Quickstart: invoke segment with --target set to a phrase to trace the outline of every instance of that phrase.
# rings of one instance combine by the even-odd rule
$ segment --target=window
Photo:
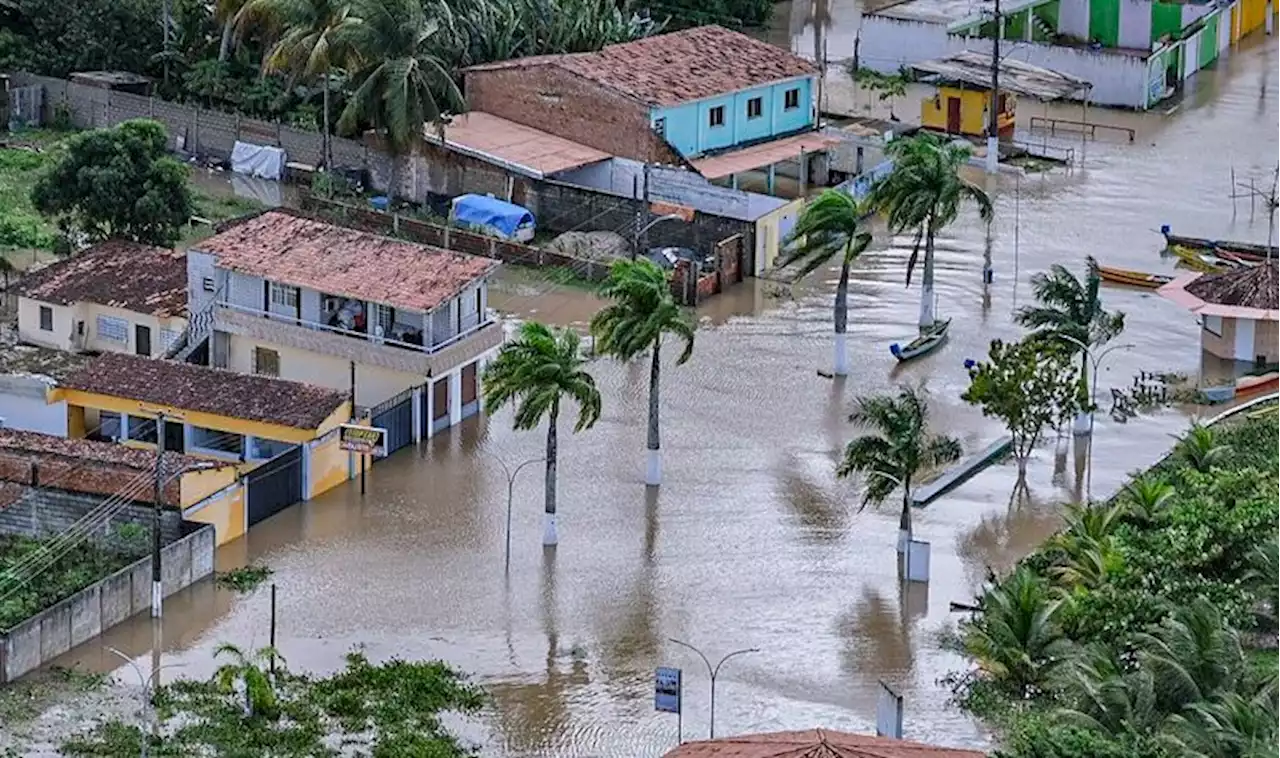
[[[297,287],[275,283],[271,283],[270,288],[270,301],[272,305],[295,309],[298,307],[298,301],[299,291]]]
[[[130,416],[128,421],[127,438],[132,441],[142,442],[152,444],[156,444],[157,440],[157,423],[155,419],[136,416]]]
[[[51,307],[42,305],[39,308],[39,328],[43,331],[53,331],[53,315]]]
[[[709,123],[710,127],[722,127],[724,124],[724,106],[715,106],[709,110]]]
[[[215,282],[213,277],[205,276],[202,280],[202,287],[205,292],[215,292]]]
[[[180,335],[179,331],[162,328],[160,332],[160,349],[162,353],[167,353],[170,348]]]
[[[1221,316],[1211,316],[1207,315],[1203,317],[1203,329],[1208,332],[1218,337],[1222,337],[1223,321]]]
[[[98,339],[117,342],[128,345],[129,336],[129,324],[126,320],[102,315],[97,315],[96,326]]]
[[[753,119],[761,117],[762,113],[762,97],[756,97],[748,100],[747,103],[747,119]]]
[[[295,445],[291,443],[259,438],[254,437],[249,457],[259,460],[268,460],[291,450]]]
[[[238,456],[242,456],[244,437],[239,434],[220,431],[196,426],[191,426],[191,437],[192,447]]]
[[[658,136],[665,136],[665,117],[654,119],[653,130]]]
[[[99,422],[96,434],[87,435],[92,438],[104,440],[115,441],[119,440],[121,436],[121,417],[120,413],[105,411],[99,411]]]
[[[392,329],[395,319],[395,311],[393,307],[381,304],[375,304],[374,308],[375,322],[375,335],[381,337],[388,337],[392,335]]]
[[[254,347],[253,373],[260,375],[276,377],[280,376],[280,361],[279,354],[276,350],[260,347]]]
[[[798,108],[800,103],[800,90],[797,88],[787,89],[784,95],[784,110],[790,110]]]

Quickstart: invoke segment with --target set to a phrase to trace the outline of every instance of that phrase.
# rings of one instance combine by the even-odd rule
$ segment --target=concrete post
[[[303,481],[302,494],[302,500],[306,501],[310,500],[313,488],[312,475],[312,443],[304,441],[301,445],[301,457]]]
[[[423,405],[426,416],[426,433],[425,437],[429,439],[433,436],[434,431],[433,424],[435,416],[434,401],[434,382],[429,382],[426,388],[425,396]]]
[[[448,375],[449,389],[449,420],[450,426],[457,424],[461,419],[461,374],[460,370],[455,370]]]
[[[416,445],[422,441],[423,401],[423,391],[422,386],[414,389],[411,396],[412,400],[412,419],[413,441]]]

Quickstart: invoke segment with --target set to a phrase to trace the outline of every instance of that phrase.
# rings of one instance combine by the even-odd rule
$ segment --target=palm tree
[[[1106,343],[1121,333],[1124,328],[1124,314],[1120,312],[1108,312],[1103,308],[1099,295],[1101,280],[1096,260],[1088,256],[1085,279],[1082,281],[1060,264],[1054,264],[1048,273],[1039,273],[1032,277],[1032,285],[1037,305],[1024,306],[1016,312],[1015,319],[1019,324],[1034,329],[1036,333],[1046,337],[1055,337],[1071,355],[1080,351],[1082,363],[1080,386],[1082,406],[1089,408],[1089,355],[1081,346],[1092,348]],[[1076,429],[1082,431],[1088,421],[1088,412],[1083,410],[1077,416]]]
[[[218,63],[226,63],[229,59],[235,35],[235,30],[241,9],[246,4],[246,0],[215,0],[213,15],[215,20],[222,23],[222,28],[218,58]]]
[[[1158,521],[1169,502],[1176,494],[1176,488],[1161,479],[1150,477],[1143,477],[1130,482],[1124,486],[1123,491],[1126,496],[1128,513],[1136,519],[1148,523]]]
[[[439,21],[427,17],[419,0],[353,0],[350,21],[342,26],[335,42],[351,52],[351,80],[356,87],[338,120],[338,128],[345,133],[352,133],[364,122],[386,130],[391,147],[399,152],[413,149],[421,138],[424,124],[430,122],[442,129],[444,114],[451,109],[461,111],[463,99],[446,66],[433,51],[434,38],[440,30]]]
[[[1210,699],[1215,693],[1235,690],[1245,669],[1245,659],[1238,632],[1224,621],[1212,603],[1203,597],[1195,599],[1190,606],[1177,609],[1149,632],[1135,635],[1138,664],[1149,671],[1154,678],[1159,707],[1166,713],[1176,713],[1192,703]]]
[[[545,467],[545,519],[543,545],[557,544],[556,514],[557,425],[562,398],[568,398],[580,406],[574,433],[589,429],[600,418],[601,398],[593,377],[585,370],[579,337],[573,330],[552,328],[537,322],[526,322],[520,326],[514,339],[507,341],[494,359],[486,368],[483,377],[485,412],[492,415],[509,403],[517,404],[513,425],[516,430],[531,430],[547,419]]]
[[[855,472],[866,474],[865,490],[862,505],[882,503],[898,486],[902,488],[903,496],[897,550],[903,554],[911,537],[911,484],[918,473],[956,461],[961,455],[961,444],[950,436],[929,434],[927,396],[923,390],[902,386],[896,396],[878,395],[858,397],[856,410],[850,415],[850,421],[871,429],[873,433],[855,438],[846,446],[843,459],[837,469],[837,476],[844,478]]]
[[[989,223],[994,215],[991,200],[982,189],[959,176],[959,169],[969,161],[970,149],[929,132],[913,137],[894,140],[885,149],[893,164],[893,171],[878,184],[872,194],[872,206],[886,215],[890,230],[895,234],[915,230],[915,241],[907,267],[906,282],[909,287],[919,255],[921,240],[924,242],[924,269],[919,324],[923,330],[935,323],[934,292],[934,247],[936,234],[956,220],[963,201],[973,201],[981,218]]]
[[[330,111],[331,78],[333,71],[344,59],[345,52],[340,44],[341,31],[351,18],[349,0],[247,0],[237,15],[238,23],[245,24],[254,23],[269,24],[283,33],[271,48],[264,62],[264,70],[268,72],[288,72],[292,80],[312,81],[319,79],[322,85],[323,97],[323,159],[327,170],[332,170]]]
[[[836,189],[827,189],[804,208],[791,235],[791,243],[778,262],[781,267],[802,260],[801,275],[805,275],[826,264],[839,253],[841,263],[840,276],[836,291],[834,309],[835,348],[833,373],[838,376],[846,376],[850,371],[847,345],[848,291],[851,263],[868,247],[872,236],[860,229],[860,221],[867,214],[850,195]]]
[[[684,347],[675,364],[682,365],[690,359],[693,350],[695,325],[685,310],[675,303],[665,271],[648,260],[616,260],[599,291],[601,297],[614,301],[603,308],[592,318],[590,327],[597,352],[628,362],[649,351],[651,355],[645,484],[652,486],[660,485],[661,478],[659,422],[659,404],[660,352],[663,335],[669,334],[684,342]]]
[[[221,691],[228,693],[235,692],[238,687],[243,689],[247,715],[273,719],[279,717],[280,711],[273,678],[269,670],[274,662],[283,660],[274,648],[265,647],[252,654],[246,654],[241,648],[229,643],[222,643],[215,650],[214,659],[225,656],[231,660],[214,671],[214,682]]]
[[[965,651],[985,674],[1020,701],[1037,689],[1043,688],[1058,662],[1062,660],[1067,643],[1056,620],[1062,602],[1054,599],[1047,582],[1027,566],[1019,566],[1013,573],[983,596],[980,614],[965,626],[962,640]]]
[[[1197,472],[1207,473],[1231,453],[1231,446],[1227,444],[1219,444],[1213,428],[1194,422],[1186,435],[1175,448],[1175,454]]]

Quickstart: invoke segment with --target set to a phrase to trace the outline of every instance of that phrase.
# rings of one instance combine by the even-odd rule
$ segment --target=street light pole
[[[153,739],[158,736],[159,732],[158,714],[154,702],[155,688],[159,686],[159,671],[164,668],[175,668],[184,665],[179,663],[153,667],[152,677],[148,677],[134,660],[116,648],[104,645],[104,649],[118,657],[131,667],[138,677],[143,690],[145,704],[149,706],[150,719]],[[143,738],[141,747],[140,758],[147,758],[148,754],[149,739]]]
[[[907,552],[913,536],[913,532],[910,515],[910,491],[902,479],[887,473],[878,471],[870,471],[865,473],[869,477],[878,477],[888,480],[904,490],[903,516],[900,520],[900,525],[897,543],[897,553],[902,554]]]
[[[702,660],[706,666],[710,677],[710,725],[709,730],[711,739],[715,738],[715,691],[717,676],[723,664],[731,658],[743,654],[761,652],[756,648],[751,648],[736,650],[724,655],[717,664],[713,667],[706,655],[697,648],[690,644],[673,638],[667,638],[670,642],[687,648],[695,652]]]
[[[511,470],[503,460],[495,454],[490,452],[489,454],[501,467],[507,480],[507,500],[505,526],[505,552],[504,571],[509,573],[511,552],[511,531],[514,485],[520,471],[525,467],[532,464],[545,462],[545,458],[531,459],[524,461]]]
[[[1131,343],[1112,345],[1095,356],[1088,346],[1081,341],[1068,335],[1059,334],[1058,337],[1080,348],[1092,367],[1092,373],[1090,381],[1090,404],[1088,434],[1090,438],[1087,454],[1086,465],[1087,472],[1086,491],[1086,499],[1091,499],[1091,485],[1093,438],[1096,410],[1096,393],[1098,376],[1101,363],[1111,352],[1122,349],[1127,350],[1136,346]]]

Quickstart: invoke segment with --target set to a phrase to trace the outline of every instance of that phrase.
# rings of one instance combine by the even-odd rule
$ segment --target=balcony
[[[430,345],[416,344],[266,312],[220,301],[214,308],[214,329],[265,343],[314,352],[368,365],[424,376],[440,376],[503,343],[503,331],[497,320],[477,315],[469,325],[465,320],[459,333]]]

